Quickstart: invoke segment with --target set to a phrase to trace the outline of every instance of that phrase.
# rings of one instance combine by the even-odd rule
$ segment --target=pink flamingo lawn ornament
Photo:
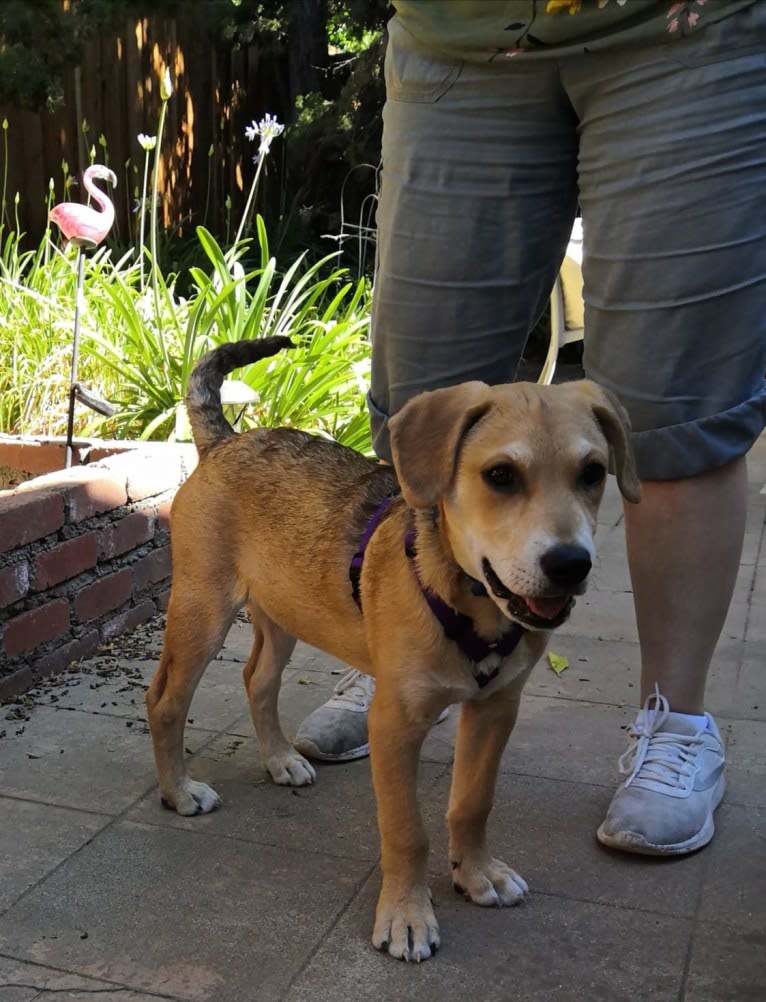
[[[92,249],[102,242],[114,223],[115,213],[114,205],[110,198],[93,183],[96,179],[110,181],[113,186],[117,186],[117,177],[112,170],[102,164],[91,164],[83,174],[83,186],[88,194],[99,207],[100,211],[89,205],[70,202],[61,203],[52,208],[49,214],[50,220],[57,225],[66,239],[80,249]]]
[[[54,206],[49,213],[50,220],[56,224],[67,241],[77,247],[78,253],[73,345],[71,367],[65,465],[67,469],[72,465],[74,413],[75,402],[79,400],[93,410],[108,418],[116,411],[109,403],[79,384],[77,378],[80,320],[80,305],[82,297],[84,250],[96,248],[104,239],[114,223],[115,211],[112,200],[92,182],[96,180],[109,180],[114,187],[117,183],[117,178],[113,171],[104,165],[93,164],[84,171],[83,186],[93,200],[99,206],[98,210],[89,205],[67,202]]]

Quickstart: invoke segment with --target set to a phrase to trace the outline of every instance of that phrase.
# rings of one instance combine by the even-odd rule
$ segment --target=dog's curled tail
[[[273,336],[263,338],[226,343],[208,352],[199,359],[189,379],[185,401],[194,441],[200,457],[225,439],[236,434],[224,415],[221,400],[221,387],[225,376],[236,369],[275,354],[285,348],[294,347],[294,343],[286,336]]]

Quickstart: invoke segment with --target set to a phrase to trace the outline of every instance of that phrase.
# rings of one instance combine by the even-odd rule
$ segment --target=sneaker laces
[[[335,686],[332,700],[333,704],[342,703],[347,703],[358,709],[367,710],[375,690],[375,682],[374,678],[355,669],[350,669]]]
[[[621,775],[625,776],[625,788],[637,779],[648,780],[674,789],[684,786],[693,775],[698,752],[703,743],[700,732],[690,735],[658,730],[667,720],[670,711],[667,699],[661,695],[655,683],[655,691],[647,697],[639,714],[629,729],[631,744],[618,762]]]

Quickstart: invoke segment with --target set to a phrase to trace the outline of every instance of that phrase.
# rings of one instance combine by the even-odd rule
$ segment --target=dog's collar
[[[514,621],[503,634],[494,641],[487,641],[476,632],[472,619],[448,605],[440,596],[422,583],[415,564],[415,570],[421,591],[432,612],[440,623],[447,637],[455,643],[472,663],[478,666],[492,655],[498,656],[501,660],[509,656],[517,647],[525,632],[524,628]],[[474,671],[474,677],[479,688],[483,688],[499,674],[499,663],[487,671]],[[405,536],[405,548],[408,556],[413,559],[416,555],[415,542],[415,532],[412,528]]]
[[[503,659],[514,651],[526,631],[515,622],[495,641],[489,642],[480,637],[475,629],[471,618],[448,605],[439,595],[423,584],[414,564],[415,571],[422,594],[432,612],[441,625],[446,636],[456,644],[470,661],[478,666],[493,654]],[[365,551],[377,527],[397,494],[392,494],[383,499],[373,513],[360,540],[359,546],[350,563],[349,573],[354,601],[361,610],[360,580]],[[474,671],[474,678],[481,689],[495,678],[499,671],[499,663],[488,671]],[[405,550],[410,559],[415,557],[415,532],[413,528],[405,536]],[[472,582],[471,587],[475,594],[481,594],[481,583],[467,575]]]

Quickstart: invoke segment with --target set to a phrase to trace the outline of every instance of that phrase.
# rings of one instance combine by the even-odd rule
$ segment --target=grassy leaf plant
[[[157,137],[138,136],[145,155],[138,244],[118,259],[104,247],[85,258],[81,321],[81,365],[84,380],[119,409],[109,420],[85,410],[77,413],[77,434],[163,440],[183,435],[182,402],[190,372],[201,353],[222,342],[280,334],[291,336],[296,348],[233,374],[253,388],[257,399],[241,416],[240,426],[289,424],[326,435],[369,453],[371,448],[365,398],[369,374],[369,287],[365,281],[350,281],[333,254],[311,263],[305,254],[281,269],[270,250],[266,225],[255,207],[262,164],[283,127],[269,116],[245,130],[249,139],[260,139],[255,174],[233,243],[223,247],[206,227],[197,227],[198,263],[177,274],[163,274],[157,262],[158,205],[156,184],[164,120],[157,127]],[[68,373],[75,294],[75,255],[55,246],[50,228],[36,250],[23,250],[21,229],[3,212],[0,216],[0,388],[0,432],[14,434],[62,434],[66,422]],[[149,152],[155,156],[151,197],[147,190]],[[168,81],[164,80],[162,115],[164,119]]]

